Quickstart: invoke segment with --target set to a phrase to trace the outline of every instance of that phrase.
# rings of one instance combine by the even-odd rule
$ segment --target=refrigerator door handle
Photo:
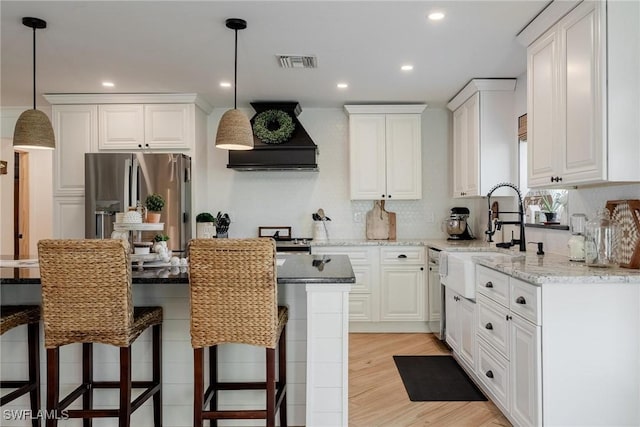
[[[123,206],[123,212],[127,212],[130,205],[131,207],[130,190],[130,183],[131,163],[131,159],[124,160],[125,165],[124,170],[124,181],[123,179],[124,185],[123,191],[124,197],[124,202],[127,206]]]
[[[137,195],[138,187],[138,175],[139,163],[137,158],[133,158],[133,163],[131,177],[131,206],[137,206],[138,198],[138,193]]]

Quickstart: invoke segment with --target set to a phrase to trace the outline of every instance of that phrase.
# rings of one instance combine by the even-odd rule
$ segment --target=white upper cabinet
[[[84,196],[84,153],[97,151],[97,138],[98,114],[96,105],[52,105],[52,123],[57,144],[53,157],[53,187],[54,196]]]
[[[640,2],[600,2],[584,1],[570,12],[528,47],[528,182],[530,187],[547,187],[611,182],[640,181],[640,127],[639,123],[640,110]]]
[[[422,112],[427,105],[344,105],[349,115],[350,190],[351,200],[405,199],[421,199],[422,195],[421,118]]]
[[[99,106],[99,149],[104,150],[133,150],[137,149],[148,150],[175,149],[182,150],[189,150],[193,137],[193,125],[194,104],[108,104]]]
[[[449,102],[448,107],[453,113],[453,198],[485,196],[494,185],[503,182],[515,182],[517,175],[516,161],[517,145],[517,138],[513,112],[514,100],[515,79],[474,79],[466,86]],[[500,189],[494,195],[507,195],[507,191]]]
[[[99,118],[99,149],[141,149],[145,148],[144,127],[144,109],[143,105],[135,104],[108,104],[98,106]]]

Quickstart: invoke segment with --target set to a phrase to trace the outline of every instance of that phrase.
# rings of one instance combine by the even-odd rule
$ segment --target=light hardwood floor
[[[492,402],[410,402],[393,359],[392,355],[428,355],[449,354],[449,350],[431,334],[418,333],[396,334],[377,334],[351,333],[349,339],[349,427],[400,426],[512,426]]]

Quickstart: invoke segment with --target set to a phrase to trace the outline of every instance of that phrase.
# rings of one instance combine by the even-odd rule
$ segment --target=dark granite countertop
[[[301,254],[277,256],[281,259],[285,259],[284,263],[277,266],[278,284],[328,283],[355,283],[355,277],[348,256],[344,255],[333,255],[329,256]],[[134,284],[189,284],[187,267],[142,267],[134,266],[132,272],[132,280]],[[37,265],[33,265],[15,268],[5,267],[0,267],[0,285],[25,285],[40,284],[40,273]],[[1,259],[8,259],[6,256]]]

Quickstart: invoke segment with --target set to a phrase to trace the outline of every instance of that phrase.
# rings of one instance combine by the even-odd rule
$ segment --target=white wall
[[[329,224],[330,239],[365,239],[365,213],[372,208],[372,201],[349,201],[348,147],[348,116],[342,109],[304,109],[298,118],[318,146],[319,152],[318,158],[319,172],[240,172],[227,169],[227,152],[213,148],[213,142],[218,122],[225,109],[216,109],[209,117],[209,132],[207,152],[207,185],[199,187],[196,197],[196,214],[205,209],[215,215],[218,211],[228,212],[231,217],[230,237],[257,237],[258,226],[293,226],[293,236],[312,237],[312,213],[321,207],[332,220]],[[441,231],[441,223],[449,214],[451,206],[474,206],[474,201],[455,202],[450,198],[451,190],[450,157],[451,113],[443,108],[427,108],[422,116],[423,198],[418,201],[388,201],[386,209],[397,213],[397,234],[399,239],[422,238],[441,238],[447,235]]]
[[[30,150],[28,157],[28,165],[30,186],[29,191],[29,203],[30,207],[29,222],[29,255],[35,257],[37,253],[37,244],[38,240],[52,237],[52,150]],[[32,107],[5,107],[0,110],[1,134],[0,160],[5,160],[8,164],[8,173],[0,176],[0,255],[13,255],[13,231],[14,167],[13,132],[17,119],[22,112]],[[50,108],[39,108],[50,117]]]

